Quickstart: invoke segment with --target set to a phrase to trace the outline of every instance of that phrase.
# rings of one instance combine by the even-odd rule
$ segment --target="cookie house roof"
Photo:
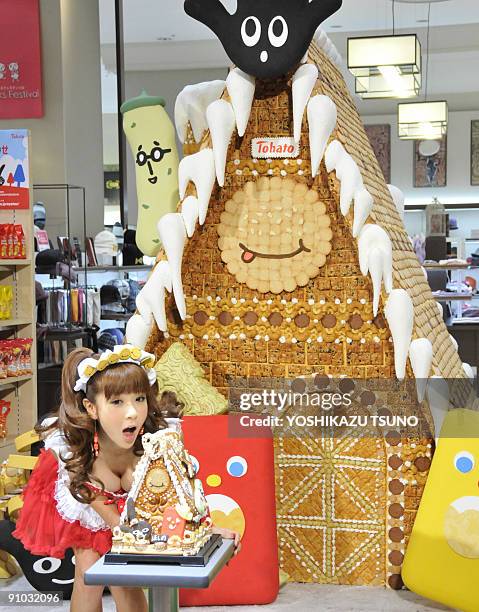
[[[398,297],[412,302],[414,321],[411,340],[429,341],[432,347],[432,367],[429,374],[447,378],[465,378],[466,376],[455,346],[442,319],[439,307],[431,292],[423,271],[412,248],[403,223],[384,179],[361,120],[338,66],[338,54],[322,32],[310,45],[307,62],[318,67],[320,75],[310,94],[325,96],[336,106],[337,118],[336,125],[329,138],[329,143],[338,141],[359,170],[364,187],[374,200],[368,221],[381,235],[392,248],[392,287]],[[216,179],[220,186],[224,181],[224,165],[226,174],[232,173],[229,142],[234,130],[235,114],[237,125],[243,124],[241,131],[246,130],[245,117],[249,117],[248,102],[244,97],[231,98],[232,83],[227,80],[223,88],[218,81],[185,88],[178,98],[175,116],[179,133],[183,132],[186,156],[180,165],[180,192],[185,204],[180,203],[177,214],[167,215],[159,222],[159,233],[165,248],[158,256],[160,262],[145,289],[144,296],[157,301],[161,290],[172,288],[179,314],[183,320],[186,316],[185,296],[190,298],[179,283],[184,244],[189,248],[185,235],[181,237],[185,225],[189,239],[194,235],[197,218],[203,225]],[[228,76],[242,79],[242,93],[254,94],[254,80],[235,69]],[[333,170],[329,175],[329,190],[337,202],[340,198],[340,184]],[[154,316],[161,329],[167,331],[166,314]],[[353,234],[353,207],[345,216],[345,221]],[[158,348],[158,336],[155,330],[147,346]],[[308,142],[307,122],[303,120],[301,140]],[[381,312],[387,313],[387,294],[383,288]],[[408,354],[409,343],[401,349],[404,355]],[[137,301],[140,314],[142,310],[142,299]],[[195,114],[187,114],[194,105]],[[214,134],[207,126],[211,127],[215,121]],[[171,240],[172,234],[180,238],[175,241]],[[184,263],[183,274],[188,266]],[[418,363],[422,357],[419,351]],[[201,120],[201,110],[205,115]]]

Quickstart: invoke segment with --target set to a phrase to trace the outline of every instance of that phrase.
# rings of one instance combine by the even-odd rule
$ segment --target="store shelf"
[[[129,321],[133,315],[135,313],[109,313],[107,314],[101,314],[101,317],[100,315],[101,320],[122,321]]]
[[[436,263],[438,264],[426,264],[422,267],[427,270],[470,270],[479,269],[479,266],[472,265],[468,264],[442,264]]]
[[[31,259],[0,259],[0,270],[7,268],[16,267],[27,266],[31,265],[32,261]]]
[[[0,379],[0,388],[3,389],[6,387],[14,387],[16,384],[27,381],[32,379],[32,375],[30,374],[31,375],[27,375],[16,377],[11,377],[3,379]]]
[[[87,268],[83,267],[72,267],[72,270],[78,273],[83,272],[111,272],[115,273],[122,272],[133,272],[148,271],[152,270],[152,266],[148,265],[134,265],[130,266],[88,266]]]
[[[437,293],[433,293],[434,298],[439,301],[469,301],[475,297],[473,294],[469,293],[465,294],[466,293],[461,293],[443,292],[439,293],[435,292]]]
[[[33,207],[33,194],[30,184],[28,208],[20,209],[0,209],[0,222],[4,224],[20,224],[23,228],[28,255],[23,259],[4,258],[0,259],[1,285],[13,286],[13,300],[10,319],[0,319],[0,337],[18,337],[35,338],[36,320],[34,267],[35,259],[32,249],[34,238]],[[30,355],[33,373],[26,375],[0,379],[0,395],[11,402],[11,409],[7,419],[7,429],[8,435],[6,439],[0,439],[0,461],[5,460],[14,447],[14,439],[20,434],[33,428],[37,420],[37,387],[36,342],[32,341]],[[31,160],[31,138],[28,132],[25,165]],[[11,137],[11,130],[7,130],[3,135]],[[31,177],[31,166],[28,173]]]
[[[0,439],[0,448],[4,448],[14,444],[15,438],[17,437],[16,434],[9,434],[4,438]]]
[[[464,203],[462,204],[459,203],[455,204],[444,204],[445,211],[454,210],[479,210],[479,203]],[[424,211],[429,204],[414,204],[410,205],[405,205],[405,212]]]
[[[29,325],[31,322],[31,320],[27,318],[18,318],[14,319],[6,319],[0,320],[0,328],[16,327],[17,326]]]

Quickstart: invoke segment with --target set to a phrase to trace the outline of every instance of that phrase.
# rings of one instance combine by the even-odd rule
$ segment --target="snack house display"
[[[212,536],[211,527],[212,522],[208,514],[208,509],[201,481],[195,478],[197,469],[183,444],[181,432],[167,428],[152,434],[144,434],[142,438],[144,453],[135,470],[133,477],[133,483],[122,514],[120,526],[113,529],[113,542],[112,553],[147,554],[151,555],[170,554],[189,556],[199,552]]]
[[[306,37],[308,50],[300,63],[282,63],[281,46],[266,49],[267,32],[280,30],[261,14],[242,28],[244,45],[235,52],[235,65],[220,89],[217,81],[190,86],[178,95],[176,116],[186,155],[179,165],[180,202],[176,213],[164,214],[157,226],[163,246],[153,273],[137,298],[138,313],[128,322],[128,340],[149,336],[145,348],[160,357],[173,342],[182,342],[204,368],[211,384],[227,397],[231,378],[292,378],[318,375],[352,379],[427,378],[433,374],[447,378],[465,378],[465,372],[404,228],[396,189],[389,191],[338,65],[338,53],[322,29],[310,41],[308,27],[294,29],[294,36]],[[432,455],[432,437],[410,439],[379,435],[366,437],[276,438],[276,496],[280,565],[294,581],[403,587],[400,575],[404,552],[425,484]],[[187,1],[186,10],[216,31],[224,43],[224,31],[202,2]],[[206,4],[230,24],[218,1]],[[282,24],[283,40],[293,36],[293,29]],[[409,396],[402,403],[413,409],[417,398]],[[279,53],[281,73],[276,75],[274,54]],[[334,12],[342,3],[324,3]],[[270,157],[259,155],[268,142]],[[378,408],[394,413],[393,403]],[[208,106],[204,104],[206,90],[210,93]]]

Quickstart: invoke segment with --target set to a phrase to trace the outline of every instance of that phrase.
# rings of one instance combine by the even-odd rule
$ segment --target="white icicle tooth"
[[[315,41],[317,45],[321,48],[323,48],[323,46],[328,38],[326,33],[320,26],[316,31],[314,38]]]
[[[312,176],[316,177],[327,146],[330,137],[336,125],[337,119],[337,109],[335,104],[328,96],[318,95],[310,99],[307,108],[307,113],[309,128],[309,134],[311,157]],[[341,156],[345,153],[344,149],[336,154]],[[334,147],[331,154],[334,155]]]
[[[458,351],[458,343],[456,339],[450,334],[449,333],[449,337],[456,351]],[[442,306],[441,309],[442,311]]]
[[[404,211],[405,197],[402,191],[398,188],[393,185],[387,185],[396,208],[401,219],[404,221]]]
[[[145,324],[151,326],[153,316],[158,327],[163,332],[167,331],[167,326],[165,310],[165,290],[172,291],[172,279],[170,267],[167,261],[161,261],[156,266],[142,289],[137,296],[136,300],[136,304]]]
[[[434,423],[436,444],[438,443],[439,437],[443,422],[449,409],[449,386],[447,380],[439,376],[432,376],[428,382],[426,390],[427,398],[429,406]]]
[[[327,172],[329,173],[336,169],[337,165],[339,161],[346,153],[343,145],[337,140],[333,140],[328,146],[326,150],[325,157],[325,161]]]
[[[379,304],[379,300],[381,293],[381,289],[383,274],[383,252],[376,247],[374,247],[369,251],[368,258],[368,266],[372,281],[373,287],[373,312],[375,318],[377,315]]]
[[[406,373],[406,364],[410,346],[414,320],[414,309],[412,301],[408,293],[403,289],[396,289],[391,292],[385,308],[385,314],[393,340],[394,346],[394,353],[395,369],[396,375],[399,380],[403,380]]]
[[[302,123],[305,109],[311,96],[311,94],[319,76],[318,68],[313,64],[305,63],[298,68],[293,76],[292,83],[293,113],[294,129],[294,138],[295,142],[299,142],[301,137]]]
[[[334,63],[340,68],[343,62],[343,58],[339,51],[336,48],[335,53],[333,59]]]
[[[189,182],[193,182],[196,188],[199,207],[199,222],[201,226],[205,221],[208,208],[216,177],[214,154],[211,148],[206,148],[192,155],[183,158],[179,165],[179,180],[180,198],[183,200],[185,196],[187,187]]]
[[[236,123],[235,116],[232,105],[224,100],[217,100],[208,106],[206,113],[208,125],[212,141],[213,147],[217,181],[220,187],[224,187],[225,170],[227,155],[229,144],[235,128]]]
[[[336,176],[341,183],[340,194],[340,207],[341,211],[344,216],[348,214],[355,192],[363,188],[363,181],[358,166],[351,156],[346,152],[339,160],[336,169]]]
[[[324,52],[329,56],[332,53],[333,49],[333,44],[331,40],[330,40],[328,36],[323,47]]]
[[[470,364],[469,364],[465,362],[462,365],[463,369],[466,374],[466,375],[470,380],[474,380],[475,376],[474,370],[473,369]]]
[[[181,91],[176,100],[174,114],[178,137],[183,144],[186,139],[188,122],[190,123],[194,134],[195,140],[198,144],[207,128],[206,113],[207,107],[215,100],[221,97],[226,85],[225,81],[219,80],[187,86]]]
[[[424,399],[427,384],[432,365],[433,355],[433,348],[431,342],[425,338],[421,338],[412,341],[409,350],[409,357],[411,365],[416,381],[418,400],[421,403]]]
[[[383,276],[385,289],[389,294],[392,290],[392,244],[388,235],[382,227],[374,224],[368,224],[364,226],[359,235],[358,242],[358,254],[361,273],[366,276],[369,270],[369,253],[374,248],[378,248],[382,255],[383,271]]]
[[[181,272],[183,253],[186,240],[186,231],[183,219],[180,213],[170,213],[163,215],[159,221],[157,226],[159,235],[166,255],[170,269],[172,284],[172,288],[177,308],[182,320],[186,319],[186,306],[181,276]]]
[[[151,332],[152,324],[152,319],[149,325],[146,324],[142,316],[138,314],[134,314],[127,323],[125,336],[128,343],[143,349],[145,347]]]
[[[245,73],[240,68],[235,68],[230,71],[226,81],[226,85],[233,109],[236,120],[238,135],[243,138],[249,121],[256,85],[255,78]]]
[[[181,215],[182,215],[188,237],[191,238],[194,234],[196,222],[199,217],[199,203],[197,198],[193,196],[188,196],[183,202],[181,208]]]
[[[357,238],[369,216],[372,210],[374,202],[373,198],[369,192],[365,188],[361,188],[354,194],[354,209],[353,232],[353,237]]]

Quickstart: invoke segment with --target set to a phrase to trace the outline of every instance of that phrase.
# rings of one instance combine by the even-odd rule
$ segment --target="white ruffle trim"
[[[51,449],[58,455],[58,477],[55,486],[55,492],[54,496],[59,514],[65,521],[72,523],[79,520],[80,525],[94,532],[102,530],[109,529],[108,525],[94,509],[88,504],[77,501],[72,495],[69,489],[70,477],[60,456],[67,458],[69,454],[67,443],[61,431],[57,429],[53,432],[44,440],[45,444],[45,449]]]
[[[92,531],[97,531],[109,529],[109,527],[97,512],[88,504],[77,501],[72,495],[69,489],[70,479],[69,475],[62,461],[59,459],[58,478],[55,487],[55,498],[58,512],[63,519],[71,523],[79,521],[80,525]]]

